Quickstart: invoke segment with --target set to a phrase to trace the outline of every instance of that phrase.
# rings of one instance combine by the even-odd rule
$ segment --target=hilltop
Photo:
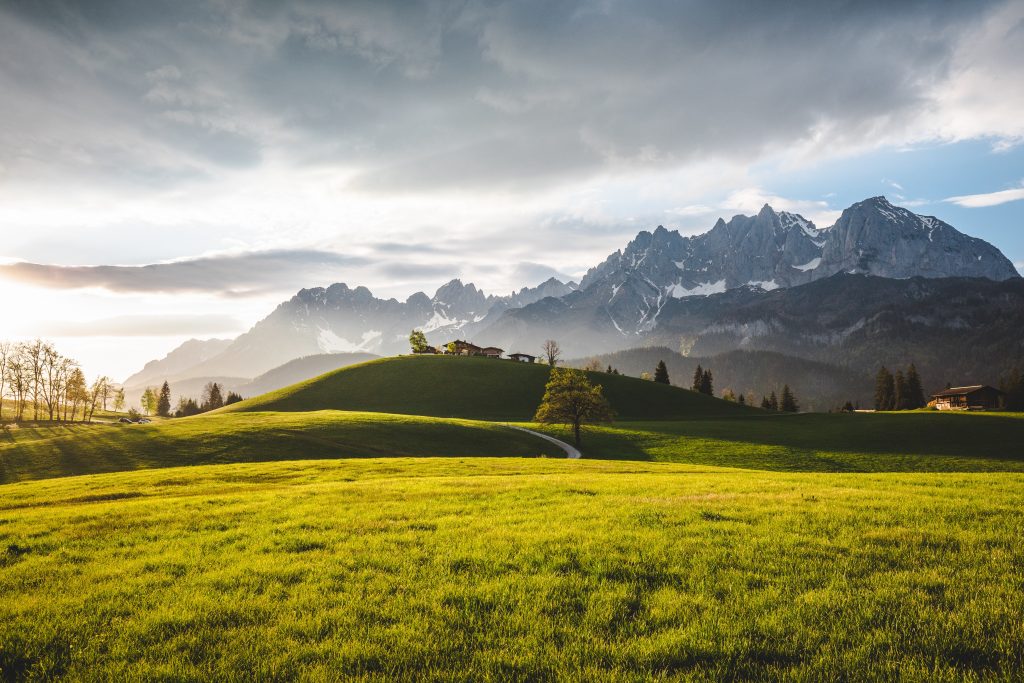
[[[548,366],[484,358],[449,356],[403,356],[376,360],[351,366],[227,407],[224,411],[271,411],[350,410],[485,420],[526,421],[532,418],[541,399],[549,374]],[[620,419],[677,420],[692,418],[740,416],[757,411],[680,388],[629,377],[592,371],[589,375],[593,383],[602,385],[605,394]]]

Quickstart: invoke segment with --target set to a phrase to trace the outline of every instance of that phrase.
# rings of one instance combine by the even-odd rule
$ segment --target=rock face
[[[509,309],[522,307],[549,296],[560,297],[575,290],[575,283],[563,283],[553,278],[533,288],[524,288],[508,296],[487,296],[473,285],[453,280],[440,287],[432,298],[419,291],[404,301],[377,298],[365,287],[350,288],[344,283],[302,290],[232,342],[224,342],[217,353],[193,362],[183,373],[189,377],[230,376],[235,377],[253,377],[296,358],[318,354],[355,353],[393,354],[408,351],[408,337],[411,329],[422,329],[432,343],[448,342],[455,336],[475,336]]]
[[[954,277],[981,277],[993,280],[1002,280],[1019,277],[1014,265],[996,248],[983,240],[965,235],[946,223],[934,217],[917,215],[903,208],[892,205],[883,197],[876,197],[858,203],[846,209],[833,227],[828,230],[821,256],[822,263],[810,273],[816,278],[842,272],[866,274],[892,278],[926,277],[931,278]]]
[[[920,216],[889,203],[884,197],[874,197],[848,207],[833,227],[821,230],[799,215],[775,211],[766,204],[756,216],[736,216],[727,222],[721,219],[706,233],[688,238],[660,226],[652,233],[643,231],[625,247],[588,272],[579,285],[592,305],[602,307],[621,335],[642,334],[654,329],[663,306],[672,299],[721,293],[739,287],[756,287],[767,291],[804,284],[842,272],[875,275],[891,278],[928,277],[981,277],[999,281],[1019,277],[1012,263],[997,249],[981,239],[970,237],[934,217]]]

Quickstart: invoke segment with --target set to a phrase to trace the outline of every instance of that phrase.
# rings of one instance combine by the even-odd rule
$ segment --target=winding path
[[[568,459],[580,459],[582,455],[578,449],[567,443],[545,434],[532,430],[517,426],[506,424],[507,427],[534,435],[554,444],[566,452]]]

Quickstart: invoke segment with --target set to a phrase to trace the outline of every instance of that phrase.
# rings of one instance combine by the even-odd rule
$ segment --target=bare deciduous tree
[[[558,342],[552,339],[548,339],[543,343],[542,348],[544,355],[547,359],[549,366],[555,367],[560,360],[561,350]]]

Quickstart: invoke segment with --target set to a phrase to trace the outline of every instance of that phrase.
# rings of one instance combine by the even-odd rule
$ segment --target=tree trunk
[[[574,435],[575,445],[578,449],[580,446],[580,422],[576,421],[573,426],[574,428]]]

